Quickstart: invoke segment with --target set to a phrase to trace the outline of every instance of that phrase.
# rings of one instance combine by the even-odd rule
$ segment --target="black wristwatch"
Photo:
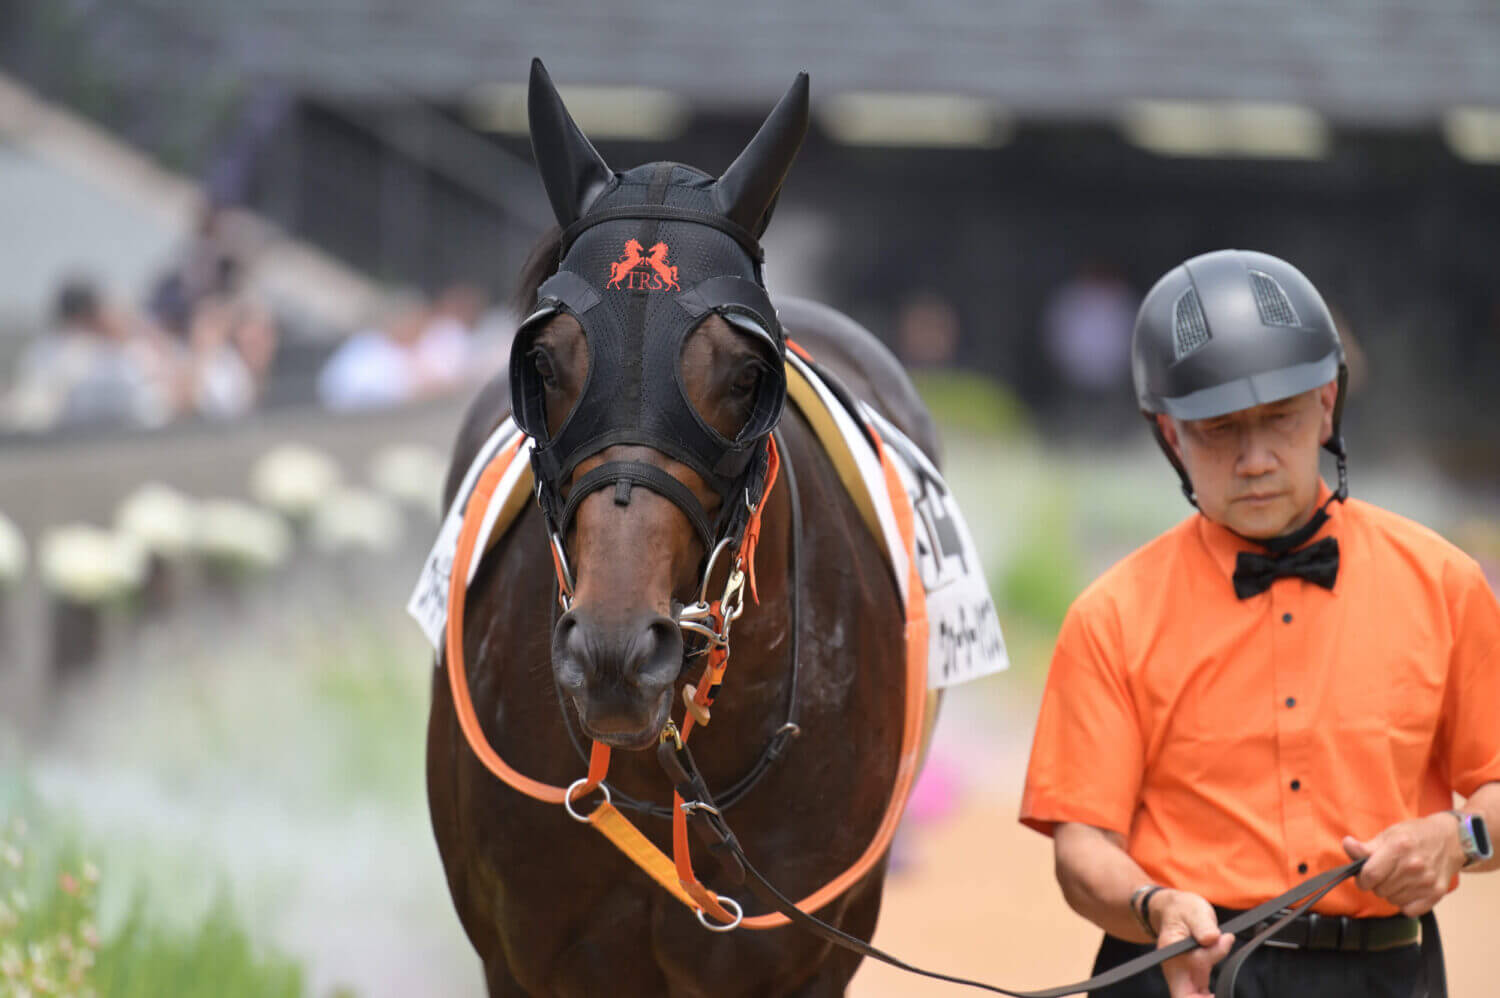
[[[1453,810],[1449,811],[1459,822],[1459,836],[1465,857],[1465,867],[1488,860],[1493,856],[1493,847],[1484,818],[1479,814]]]

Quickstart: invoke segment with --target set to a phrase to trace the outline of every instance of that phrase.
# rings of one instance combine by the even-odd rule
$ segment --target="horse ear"
[[[809,77],[805,72],[798,74],[788,91],[773,109],[756,135],[720,178],[715,187],[715,196],[721,212],[759,237],[764,231],[784,179],[799,150],[809,124]]]
[[[534,156],[558,223],[565,228],[584,214],[614,174],[570,115],[540,59],[532,59],[528,98],[529,129]]]

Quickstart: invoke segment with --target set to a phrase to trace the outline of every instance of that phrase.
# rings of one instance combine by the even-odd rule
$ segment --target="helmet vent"
[[[1301,323],[1286,293],[1275,279],[1264,273],[1252,270],[1249,273],[1256,304],[1264,325],[1298,327]]]
[[[1202,307],[1195,289],[1189,288],[1177,300],[1174,307],[1174,348],[1175,358],[1179,360],[1207,344],[1210,337]]]

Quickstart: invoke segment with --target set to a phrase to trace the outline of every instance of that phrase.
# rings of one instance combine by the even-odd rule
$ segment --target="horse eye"
[[[762,370],[760,365],[756,363],[750,363],[739,371],[730,387],[730,393],[736,397],[746,397],[752,394],[758,386],[762,376]]]
[[[546,388],[551,389],[556,389],[558,385],[554,368],[550,357],[542,347],[534,347],[529,354],[530,359],[537,373]]]

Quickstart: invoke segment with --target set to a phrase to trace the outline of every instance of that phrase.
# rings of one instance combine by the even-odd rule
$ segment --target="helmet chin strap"
[[[1270,538],[1251,538],[1225,527],[1247,542],[1263,547],[1273,554],[1281,554],[1299,547],[1312,538],[1328,520],[1328,507],[1335,501],[1344,502],[1348,496],[1347,450],[1339,426],[1342,404],[1345,371],[1341,367],[1340,378],[1339,403],[1335,412],[1333,433],[1323,447],[1336,457],[1338,485],[1330,497],[1301,528]],[[1201,511],[1191,480],[1185,467],[1168,443],[1154,414],[1143,412],[1152,429],[1154,438],[1178,475],[1184,496],[1191,505]]]

